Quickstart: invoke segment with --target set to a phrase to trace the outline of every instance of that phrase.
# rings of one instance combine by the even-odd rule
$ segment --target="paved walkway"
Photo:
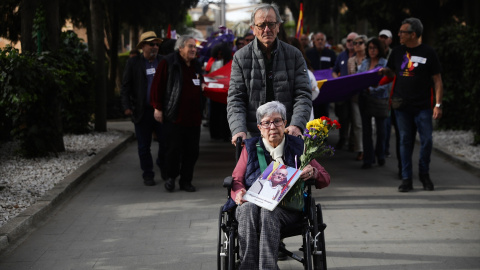
[[[228,143],[210,140],[208,131],[202,131],[200,159],[196,165],[194,184],[199,192],[189,193],[177,190],[171,194],[164,190],[162,181],[155,187],[144,187],[141,177],[135,142],[129,143],[125,149],[94,171],[87,184],[80,185],[74,195],[64,202],[17,245],[0,256],[0,269],[183,269],[216,269],[216,254],[219,208],[225,200],[226,191],[220,186],[223,178],[232,172],[234,165],[234,148]],[[321,162],[331,174],[332,182],[329,188],[315,191],[316,201],[322,203],[324,219],[328,226],[326,230],[327,260],[329,269],[480,269],[480,178],[447,161],[436,153],[432,155],[431,174],[436,190],[432,192],[423,191],[418,178],[414,179],[414,191],[407,193],[397,193],[396,163],[394,158],[389,158],[385,167],[361,170],[361,163],[354,160],[355,153],[339,150],[336,155]],[[292,260],[279,263],[281,269],[303,269],[300,264]],[[294,250],[300,245],[300,238],[291,238],[286,240],[287,245]],[[132,129],[131,123],[109,123],[109,127]],[[337,138],[332,136],[331,142],[336,142]]]

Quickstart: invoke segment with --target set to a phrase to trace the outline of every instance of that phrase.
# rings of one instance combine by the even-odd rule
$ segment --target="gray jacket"
[[[251,132],[258,133],[256,118],[256,111],[258,107],[266,102],[266,80],[264,56],[258,47],[257,38],[243,48],[235,53],[233,58],[230,82],[227,100],[227,106],[228,120],[232,136],[240,132]],[[309,119],[312,107],[311,92],[311,88],[304,58],[300,51],[294,47],[277,39],[277,46],[274,58],[273,67],[273,86],[275,99],[286,106],[288,124],[297,126],[303,131]]]

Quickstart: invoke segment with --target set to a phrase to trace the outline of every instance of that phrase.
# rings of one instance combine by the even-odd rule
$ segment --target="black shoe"
[[[183,190],[189,192],[195,192],[196,190],[196,188],[192,185],[189,183],[185,184],[180,184],[180,190]]]
[[[379,159],[378,161],[378,165],[382,167],[383,166],[385,165],[385,159]]]
[[[153,178],[154,177],[144,177],[144,185],[147,186],[155,186],[156,184]]]
[[[364,163],[361,167],[361,169],[371,169],[372,167],[372,165],[368,163]]]
[[[428,173],[426,174],[419,174],[420,181],[422,182],[424,190],[432,191],[434,190],[434,186],[433,183],[432,183]]]
[[[168,178],[165,183],[164,185],[166,190],[170,192],[173,192],[175,188],[175,179],[173,178]]]
[[[413,190],[412,181],[412,179],[404,179],[403,181],[402,179],[402,184],[398,187],[398,191],[401,192],[408,192],[412,190]]]

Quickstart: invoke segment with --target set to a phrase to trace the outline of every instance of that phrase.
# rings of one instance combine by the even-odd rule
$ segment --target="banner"
[[[314,73],[320,93],[313,103],[315,104],[342,101],[347,99],[370,86],[378,86],[379,82],[383,76],[378,74],[380,67],[368,71],[351,75],[333,78],[331,69],[317,70]],[[214,72],[213,72],[204,76],[207,85],[204,89],[204,95],[209,98],[217,102],[227,104],[227,97],[230,79],[231,69],[231,61]]]

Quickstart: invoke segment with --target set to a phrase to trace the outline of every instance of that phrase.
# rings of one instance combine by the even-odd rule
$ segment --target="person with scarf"
[[[236,216],[238,223],[238,231],[241,263],[239,269],[277,269],[278,249],[281,238],[280,231],[283,226],[298,222],[302,217],[302,208],[293,209],[282,205],[282,202],[272,211],[258,207],[255,203],[244,201],[243,196],[258,178],[262,172],[260,168],[259,157],[257,153],[257,147],[262,148],[267,164],[276,161],[290,167],[296,167],[296,161],[300,159],[304,149],[304,143],[302,139],[285,133],[287,124],[286,117],[286,107],[278,101],[271,101],[259,107],[256,112],[257,126],[262,136],[245,140],[243,149],[237,164],[232,174],[233,182],[231,197],[237,205]],[[300,180],[315,179],[315,188],[323,188],[328,186],[330,182],[330,176],[326,171],[317,161],[315,159],[301,171]],[[286,201],[289,196],[302,195],[296,194],[293,189],[282,199]]]

